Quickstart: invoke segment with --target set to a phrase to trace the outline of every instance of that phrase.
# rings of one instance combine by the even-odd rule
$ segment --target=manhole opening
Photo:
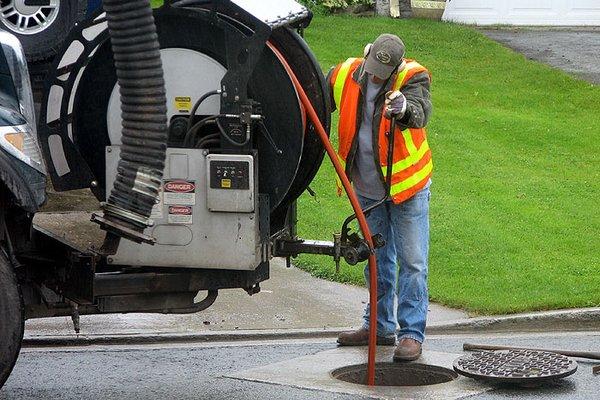
[[[421,386],[432,385],[449,382],[459,377],[458,374],[452,370],[437,366],[417,363],[377,363],[375,367],[375,386]],[[360,364],[343,367],[332,371],[331,374],[334,378],[347,382],[357,384],[366,384],[367,364]]]

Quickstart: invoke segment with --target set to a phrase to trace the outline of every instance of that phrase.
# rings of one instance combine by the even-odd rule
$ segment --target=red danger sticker
[[[191,215],[192,213],[192,207],[184,206],[170,206],[169,209],[169,214],[176,215]]]
[[[193,208],[190,206],[186,206],[174,205],[168,207],[168,215],[167,222],[170,224],[193,224]]]
[[[177,181],[171,181],[165,182],[164,187],[165,192],[178,193],[190,193],[195,191],[195,183],[191,182],[179,180]]]
[[[166,180],[163,185],[163,192],[164,204],[169,205],[196,205],[196,187],[194,181],[180,180]]]

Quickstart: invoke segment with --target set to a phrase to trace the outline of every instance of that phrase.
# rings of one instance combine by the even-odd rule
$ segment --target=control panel
[[[206,169],[208,174],[207,179],[208,184],[207,193],[207,206],[210,212],[254,212],[255,208],[255,168],[254,157],[250,155],[210,154],[206,157],[207,165]]]
[[[230,160],[226,161],[217,161],[215,160],[210,163],[210,189],[217,189],[240,190],[249,190],[250,186],[250,162],[246,161],[234,161]]]

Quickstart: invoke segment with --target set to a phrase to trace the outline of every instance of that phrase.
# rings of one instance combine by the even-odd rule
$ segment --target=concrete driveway
[[[525,55],[527,58],[542,62],[563,70],[580,78],[596,84],[600,84],[600,29],[591,28],[566,30],[537,29],[507,29],[481,30],[485,35]]]

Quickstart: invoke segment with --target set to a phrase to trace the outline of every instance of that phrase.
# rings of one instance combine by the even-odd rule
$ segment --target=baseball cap
[[[378,78],[385,79],[389,78],[398,66],[402,64],[403,59],[405,52],[405,46],[401,39],[397,36],[392,34],[381,34],[372,45],[366,59],[364,69],[367,73],[377,76]]]

